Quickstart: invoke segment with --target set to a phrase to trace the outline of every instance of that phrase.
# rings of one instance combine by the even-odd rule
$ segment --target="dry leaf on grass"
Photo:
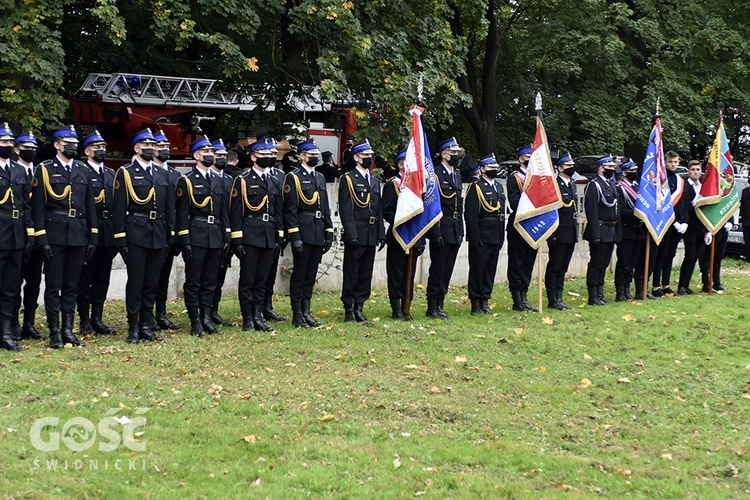
[[[542,319],[543,323],[547,325],[551,325],[555,322],[554,321],[551,317],[546,317]]]
[[[467,360],[468,359],[464,356],[460,355],[455,357],[455,362],[460,363],[465,363]]]
[[[335,420],[336,417],[334,415],[330,414],[327,414],[319,418],[319,421],[324,422],[328,421]]]
[[[622,319],[626,321],[633,321],[635,318],[629,313],[622,316]]]
[[[248,435],[241,438],[241,440],[246,442],[247,443],[254,443],[258,440],[257,436],[253,435]]]
[[[585,378],[582,378],[580,382],[580,386],[583,388],[587,388],[591,386],[592,384],[592,383],[589,379]]]
[[[620,383],[631,383],[631,381],[626,377],[621,377],[623,378],[619,378],[618,381]]]

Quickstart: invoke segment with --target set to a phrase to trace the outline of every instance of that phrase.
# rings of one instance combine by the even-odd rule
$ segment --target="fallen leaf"
[[[259,476],[256,480],[249,484],[253,487],[258,487],[262,485],[262,480]]]
[[[625,478],[632,476],[632,471],[627,469],[619,468],[617,469],[617,473],[621,476]]]
[[[242,440],[248,443],[255,443],[257,440],[257,436],[253,435],[246,435],[248,436],[244,436],[241,440]]]
[[[671,454],[669,453],[663,453],[660,457],[662,460],[673,461],[673,458]]]
[[[746,399],[750,399],[750,394],[745,393],[744,395],[743,393],[743,398]]]
[[[541,373],[545,373],[546,372],[546,368],[545,366],[541,366],[539,369],[540,374]]]
[[[622,319],[626,321],[633,321],[635,318],[629,313],[622,316]]]
[[[582,388],[587,388],[592,385],[592,382],[588,379],[587,378],[583,378],[582,380],[581,378],[580,384]]]
[[[432,393],[439,394],[441,392],[439,388],[436,386],[434,386],[430,389]]]
[[[335,420],[336,417],[334,415],[330,414],[326,414],[319,418],[319,421],[324,422],[328,421]]]
[[[586,360],[591,360],[592,358],[591,356],[585,353],[584,352],[583,358]]]
[[[618,381],[620,383],[631,383],[631,381],[626,377],[621,377],[623,378],[619,378]]]
[[[393,466],[395,470],[401,466],[401,462],[400,457],[396,456],[396,457],[393,461]]]
[[[460,363],[465,363],[467,360],[468,359],[464,356],[463,356],[460,355],[455,357],[455,362]]]
[[[519,327],[517,327],[513,329],[513,330],[516,335],[521,335],[523,331],[523,328]]]
[[[544,324],[548,325],[552,325],[554,322],[554,320],[550,317],[546,317],[542,320]]]

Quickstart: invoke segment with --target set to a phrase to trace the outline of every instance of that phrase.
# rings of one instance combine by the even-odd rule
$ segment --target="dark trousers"
[[[341,301],[345,304],[362,304],[370,297],[372,277],[376,250],[376,246],[366,246],[345,244],[343,262],[343,272]]]
[[[645,249],[645,244],[644,240],[628,239],[623,238],[617,245],[617,260],[614,277],[615,281],[615,285],[629,286],[633,280],[635,271],[641,258],[641,254]],[[645,264],[641,262],[641,270]],[[639,278],[635,276],[637,282]],[[642,280],[642,273],[640,278]]]
[[[534,264],[537,256],[537,251],[530,247],[514,227],[509,225],[507,230],[508,252],[508,263],[507,272],[509,289],[512,293],[518,291],[527,292],[533,271]]]
[[[217,248],[213,249],[193,246],[190,260],[186,262],[185,269],[185,282],[183,288],[185,305],[187,309],[200,308],[207,310],[212,308],[216,286],[218,270],[221,262],[221,248]]]
[[[549,258],[545,272],[545,278],[546,288],[548,292],[563,292],[565,278],[575,247],[575,243],[562,243],[548,240]]]
[[[262,248],[244,244],[245,254],[240,263],[240,272],[238,290],[239,301],[244,318],[248,315],[252,305],[261,305],[264,303],[265,291],[265,285],[271,270],[271,263],[273,256],[273,248]]]
[[[0,320],[9,321],[15,318],[15,308],[18,291],[20,287],[21,277],[21,270],[23,258],[23,249],[13,250],[0,250],[0,268],[2,271],[0,274]]]
[[[165,258],[160,270],[159,275],[157,290],[155,297],[155,302],[167,302],[169,284],[171,272],[173,267],[174,257],[180,253],[180,246],[175,245],[166,248]]]
[[[133,244],[128,244],[128,253],[127,272],[128,278],[126,286],[126,307],[128,315],[136,315],[152,311],[159,282],[159,274],[163,266],[166,248],[152,249]]]
[[[290,298],[292,302],[297,302],[311,299],[313,289],[317,276],[318,267],[322,259],[323,249],[323,245],[315,245],[304,243],[303,250],[300,256],[294,256],[293,270],[290,279]]]
[[[587,287],[603,286],[607,266],[609,265],[615,244],[613,241],[609,243],[601,243],[590,246],[590,259],[587,268],[586,281]]]
[[[220,264],[217,274],[217,279],[216,288],[214,293],[213,306],[213,310],[217,311],[222,297],[223,287],[225,281],[228,268],[231,267],[232,253],[227,251],[227,254]]]
[[[99,246],[92,257],[83,267],[78,286],[78,295],[77,299],[79,310],[84,309],[87,311],[90,304],[102,304],[105,302],[110,282],[112,263],[114,259],[118,254],[118,249],[115,247],[109,247]]]
[[[664,237],[658,247],[652,282],[654,288],[661,287],[669,287],[673,262],[681,236],[672,225],[667,231]]]
[[[642,285],[644,281],[645,268],[646,246],[645,242],[640,242],[641,250],[636,266],[634,274],[634,280],[638,287],[639,282]],[[648,237],[650,247],[649,250],[649,262],[648,275],[650,277],[656,267],[656,259],[658,251],[658,247],[652,238]],[[646,285],[648,281],[648,277],[646,279]]]
[[[35,311],[38,305],[38,301],[41,285],[43,264],[44,260],[40,249],[35,249],[28,255],[28,261],[24,262],[22,259],[21,272],[23,284],[23,306],[25,311]],[[15,314],[17,317],[22,301],[21,294],[17,292],[15,300]],[[19,281],[19,291],[21,287],[21,283]]]
[[[280,256],[282,250],[282,246],[274,247],[273,253],[272,260],[270,265],[269,274],[265,284],[265,294],[269,303],[274,292],[275,282],[276,284],[277,273]]]
[[[728,235],[727,231],[720,229],[714,236],[714,245],[713,282],[711,286],[715,288],[721,285],[720,273],[721,269],[721,261],[724,255],[728,239]],[[710,246],[707,246],[702,256],[699,261],[699,265],[701,273],[702,283],[707,286],[710,280]]]
[[[404,252],[402,247],[397,243],[392,243],[387,246],[386,266],[388,294],[390,299],[401,299],[406,297],[405,293],[410,280],[411,300],[414,294],[414,279],[416,271],[418,255],[413,255],[411,274],[407,277],[408,260],[409,256]]]
[[[78,284],[82,269],[85,256],[86,246],[69,246],[51,245],[52,257],[45,269],[45,291],[44,296],[46,309],[48,314],[61,312],[72,314],[75,309]]]
[[[691,278],[695,269],[696,262],[703,256],[705,246],[704,239],[704,235],[703,231],[699,230],[688,229],[683,238],[684,244],[684,258],[680,269],[679,282],[678,286],[688,288],[690,284]]]
[[[460,245],[456,244],[446,244],[439,246],[431,240],[429,245],[431,261],[426,292],[428,298],[443,299],[447,293],[448,288],[455,264],[457,255]]]
[[[490,299],[493,290],[499,256],[502,245],[495,245],[485,244],[480,246],[470,243],[468,255],[469,264],[468,293],[470,299]]]

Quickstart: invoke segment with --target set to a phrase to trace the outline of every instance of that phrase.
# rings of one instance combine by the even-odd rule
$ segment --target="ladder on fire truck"
[[[249,91],[244,89],[224,90],[221,80],[122,73],[89,73],[86,79],[74,96],[80,101],[100,101],[106,103],[201,108],[243,111],[252,111],[260,107],[268,111],[274,111],[274,104],[268,100],[264,90]],[[307,88],[303,95],[289,95],[288,104],[300,111],[318,111],[330,109],[330,104],[321,102],[317,89]]]

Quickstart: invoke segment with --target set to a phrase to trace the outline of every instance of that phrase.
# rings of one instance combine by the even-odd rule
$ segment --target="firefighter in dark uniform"
[[[225,210],[229,213],[229,201],[234,178],[224,171],[227,165],[228,151],[222,139],[218,139],[212,143],[214,150],[215,161],[210,170],[213,176],[212,179],[221,179],[224,184],[224,201],[222,202]],[[224,320],[219,314],[218,311],[222,295],[222,289],[225,281],[227,270],[231,265],[232,255],[228,241],[223,249],[217,276],[217,280],[211,312],[211,318],[214,324],[218,326],[233,326],[232,322]]]
[[[514,226],[516,212],[522,194],[526,176],[526,167],[533,149],[529,146],[524,146],[517,150],[519,169],[508,177],[506,189],[510,209],[510,213],[506,227],[508,246],[508,262],[507,271],[508,283],[513,302],[512,310],[530,312],[539,311],[529,303],[527,299],[528,288],[530,283],[537,252],[525,241],[523,237]]]
[[[285,177],[283,190],[285,231],[292,248],[294,265],[290,281],[290,296],[293,315],[292,322],[294,326],[304,328],[322,326],[310,313],[312,293],[319,265],[323,255],[329,251],[333,243],[333,228],[325,180],[322,174],[317,173],[314,167],[320,164],[320,150],[314,140],[302,141],[298,146],[300,166]]]
[[[22,302],[20,286],[16,297],[14,320],[14,340],[23,339],[41,340],[43,338],[35,327],[35,315],[38,304],[42,276],[43,258],[40,249],[36,246],[26,253],[22,262],[23,300],[23,323],[18,336],[19,324],[19,315]],[[33,132],[25,132],[15,138],[15,152],[18,157],[17,163],[25,169],[29,188],[32,184],[35,168],[34,163],[37,151],[37,140]]]
[[[171,244],[167,247],[164,260],[159,273],[159,279],[155,299],[155,317],[151,325],[153,330],[179,330],[181,326],[171,321],[167,315],[166,307],[170,277],[175,257],[180,254],[181,249],[175,238],[172,238]],[[167,163],[171,155],[169,139],[160,128],[154,136],[155,144],[155,153],[152,162],[154,166],[162,171],[168,177],[171,188],[175,191],[177,181],[182,175]]]
[[[480,159],[478,164],[480,175],[469,187],[466,195],[464,215],[466,227],[467,240],[469,244],[469,267],[468,292],[471,303],[471,314],[483,313],[492,314],[489,303],[494,285],[500,251],[505,240],[505,195],[502,185],[494,180],[498,173],[498,165],[493,153]]]
[[[116,244],[127,267],[126,302],[128,329],[127,343],[137,344],[141,340],[163,340],[153,331],[153,309],[161,271],[167,250],[173,240],[175,220],[175,197],[168,173],[163,169],[153,165],[156,142],[150,130],[145,129],[133,135],[132,140],[136,155],[134,161],[118,170],[115,177],[114,190],[115,203],[113,220]]]
[[[270,274],[277,270],[271,266],[274,249],[282,244],[284,231],[281,213],[283,209],[280,186],[273,180],[269,171],[277,157],[277,149],[272,139],[263,139],[251,144],[249,148],[250,157],[253,162],[253,167],[234,181],[230,206],[231,237],[234,252],[240,260],[241,265],[238,292],[243,321],[243,330],[274,331],[265,321],[263,314],[265,307],[265,285]]]
[[[344,250],[342,291],[341,298],[345,311],[345,322],[353,321],[362,322],[367,320],[363,313],[363,304],[370,297],[376,247],[381,251],[385,246],[385,234],[383,222],[380,181],[370,173],[374,152],[366,139],[352,148],[352,156],[356,164],[355,168],[342,176],[339,183],[339,213],[343,229]]]
[[[584,205],[587,221],[583,236],[589,243],[590,258],[587,268],[586,281],[589,295],[588,304],[600,306],[609,303],[604,297],[604,280],[606,269],[610,262],[615,244],[619,241],[621,232],[620,211],[618,204],[617,188],[614,182],[615,162],[609,155],[596,160],[594,164],[598,169],[598,175],[588,183],[584,196]]]
[[[634,211],[639,187],[638,182],[638,164],[625,157],[619,168],[622,173],[622,178],[618,183],[617,191],[618,197],[618,204],[620,211],[622,232],[621,239],[617,245],[617,260],[614,277],[616,290],[616,301],[620,302],[634,299],[630,289],[631,282],[635,281],[636,287],[636,298],[640,300],[643,288],[643,273],[639,276],[635,274],[636,267],[644,250],[645,234],[645,227],[642,220],[636,216]]]
[[[563,294],[565,277],[578,239],[577,210],[577,191],[576,184],[572,177],[575,171],[574,163],[569,154],[563,153],[554,163],[558,173],[557,180],[563,205],[558,210],[559,223],[557,229],[547,241],[549,253],[549,257],[545,273],[545,279],[548,301],[548,307],[560,310],[571,309],[563,300]]]
[[[13,338],[13,331],[17,293],[20,288],[23,258],[25,249],[31,250],[34,244],[34,231],[30,200],[31,196],[31,183],[24,168],[10,159],[14,146],[14,135],[6,122],[0,128],[0,268],[3,272],[0,276],[0,349],[15,351],[23,350]]]
[[[103,308],[110,282],[112,263],[119,250],[115,245],[112,218],[114,203],[113,188],[115,172],[103,164],[106,157],[106,142],[97,130],[83,139],[82,144],[83,151],[87,158],[86,166],[90,171],[91,182],[95,196],[97,223],[99,234],[97,249],[93,256],[85,262],[78,286],[77,305],[80,320],[78,333],[85,335],[96,333],[101,335],[116,334],[116,331],[108,327],[102,320]]]
[[[280,245],[275,246],[273,253],[272,261],[270,265],[270,271],[265,286],[265,290],[263,316],[266,321],[286,321],[286,317],[277,313],[273,307],[273,298],[280,256],[288,240],[284,239]],[[271,181],[275,184],[280,192],[283,188],[285,176],[284,172],[278,166],[278,159],[276,159],[271,167],[268,168],[267,172],[270,176]],[[282,228],[284,227],[283,220],[283,211],[279,214],[282,224]]]
[[[56,129],[53,133],[54,147],[57,153],[54,158],[38,165],[34,176],[32,192],[32,205],[36,243],[41,248],[46,262],[45,271],[45,305],[50,333],[49,348],[61,348],[68,343],[74,346],[84,346],[73,333],[73,324],[79,279],[85,262],[92,258],[98,243],[98,231],[94,189],[90,169],[75,158],[78,152],[78,137],[73,125]],[[60,312],[62,312],[62,332],[60,328]]]
[[[461,175],[458,169],[460,161],[460,147],[453,137],[439,144],[438,151],[442,162],[435,166],[436,182],[438,186],[442,211],[442,219],[430,229],[428,236],[430,243],[430,262],[428,281],[426,292],[428,304],[426,316],[437,319],[449,319],[444,309],[444,301],[453,271],[457,255],[464,236],[462,186]]]
[[[406,151],[401,151],[394,157],[394,163],[398,171],[398,175],[386,182],[383,188],[381,203],[383,208],[383,218],[390,225],[386,235],[387,250],[386,259],[386,269],[388,293],[392,310],[392,319],[403,320],[412,320],[406,317],[406,290],[410,289],[411,293],[409,300],[413,299],[414,289],[413,285],[417,266],[417,259],[425,250],[425,240],[423,236],[411,249],[414,254],[411,270],[411,274],[407,274],[408,268],[408,255],[395,237],[393,230],[393,225],[398,198],[401,190],[401,183],[403,179]]]
[[[191,172],[181,177],[177,182],[176,195],[177,218],[175,230],[183,251],[185,266],[184,300],[191,323],[191,334],[201,336],[222,333],[212,319],[212,308],[223,247],[228,244],[230,227],[227,207],[223,201],[226,195],[224,179],[211,174],[210,169],[215,160],[213,147],[210,141],[204,137],[193,142],[191,148],[196,164]]]

